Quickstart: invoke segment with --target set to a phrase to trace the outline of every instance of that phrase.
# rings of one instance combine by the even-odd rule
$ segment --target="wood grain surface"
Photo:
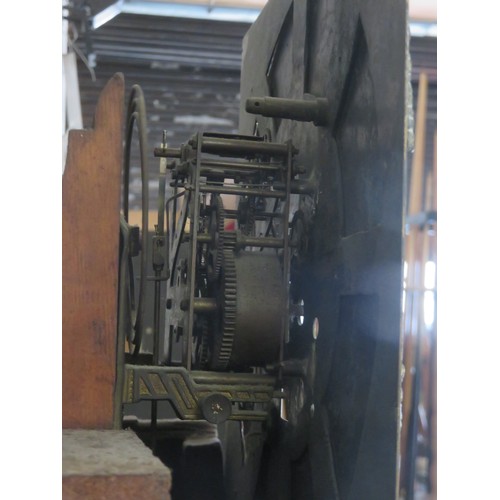
[[[73,130],[69,132],[68,149],[62,189],[63,297],[62,332],[63,366],[63,428],[111,428],[113,424],[113,398],[116,370],[116,343],[120,197],[120,180],[122,164],[122,139],[124,108],[124,76],[116,73],[102,91],[96,110],[93,130]]]

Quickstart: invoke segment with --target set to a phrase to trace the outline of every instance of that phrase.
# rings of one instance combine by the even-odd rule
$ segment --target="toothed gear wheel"
[[[213,339],[213,347],[210,366],[215,371],[239,371],[276,362],[279,354],[285,307],[285,295],[283,291],[283,280],[280,260],[277,255],[248,251],[235,252],[232,248],[225,247],[223,268],[217,286],[217,300],[219,307]]]
[[[232,353],[236,324],[237,302],[237,284],[235,259],[233,250],[229,248],[223,248],[223,255],[222,282],[222,298],[223,308],[220,334],[215,336],[214,343],[214,350],[212,362],[212,368],[216,370],[226,370],[228,366]]]
[[[254,232],[255,215],[256,199],[253,197],[245,197],[240,199],[238,210],[238,219],[239,227],[241,231],[244,235],[250,235]]]
[[[197,342],[195,356],[196,356],[196,360],[195,364],[198,369],[205,369],[208,367],[208,363],[210,355],[209,336],[209,327],[207,318],[201,318],[201,331]]]
[[[224,249],[230,249],[234,250],[236,246],[237,240],[237,232],[235,231],[225,231],[223,235],[223,237],[222,241]]]
[[[210,216],[208,232],[212,237],[212,243],[210,244],[208,264],[208,271],[207,275],[210,280],[214,280],[218,278],[222,267],[223,257],[223,243],[225,213],[222,199],[220,195],[212,195],[211,202],[212,212]]]

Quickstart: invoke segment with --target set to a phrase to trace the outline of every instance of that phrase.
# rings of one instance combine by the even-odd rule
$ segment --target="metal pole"
[[[328,100],[325,98],[313,98],[305,100],[297,99],[291,99],[272,97],[255,97],[247,99],[245,108],[248,113],[269,117],[288,119],[304,122],[314,122],[315,125],[328,125]]]
[[[201,151],[205,153],[216,154],[222,156],[231,156],[260,155],[279,156],[286,157],[288,149],[287,144],[268,143],[237,139],[227,139],[212,137],[203,137]]]
[[[242,188],[227,186],[219,186],[205,185],[200,187],[199,188],[199,192],[204,193],[231,194],[235,195],[268,197],[282,199],[286,198],[286,193],[279,191],[281,192],[267,190],[248,188]]]

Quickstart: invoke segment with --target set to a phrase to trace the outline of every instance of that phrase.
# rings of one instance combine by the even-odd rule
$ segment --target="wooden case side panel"
[[[116,374],[116,348],[120,193],[122,161],[122,139],[124,108],[124,75],[116,74],[109,81],[101,93],[94,118],[94,128],[89,130],[72,130],[69,134],[67,157],[62,189],[62,237],[63,305],[62,324],[63,428],[111,428],[113,424],[113,397]]]

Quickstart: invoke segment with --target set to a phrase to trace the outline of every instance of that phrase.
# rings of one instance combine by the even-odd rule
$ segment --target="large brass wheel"
[[[122,193],[122,210],[120,216],[120,261],[119,294],[119,311],[118,326],[121,345],[127,342],[131,353],[136,358],[140,351],[144,328],[146,276],[147,272],[148,238],[148,209],[149,203],[148,184],[146,110],[145,102],[142,90],[138,85],[134,85],[132,89],[128,104],[126,121]],[[142,213],[140,225],[132,225],[129,207],[130,201],[130,179],[131,153],[134,142],[134,131],[137,131],[140,160],[141,182],[141,207]]]

